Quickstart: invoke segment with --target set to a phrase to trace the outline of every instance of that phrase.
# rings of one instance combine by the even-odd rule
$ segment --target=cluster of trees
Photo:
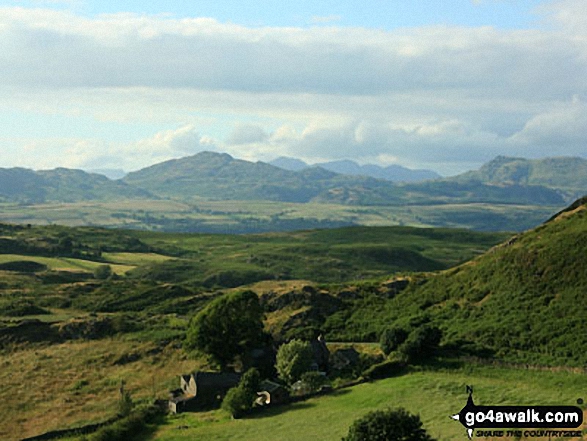
[[[223,369],[236,363],[248,369],[242,377],[239,385],[228,392],[221,406],[235,418],[243,416],[253,407],[260,386],[261,374],[253,364],[250,355],[253,350],[271,345],[271,337],[264,332],[263,321],[264,314],[256,293],[249,290],[225,294],[212,301],[191,320],[186,339],[186,348],[204,352]],[[432,440],[421,428],[420,419],[401,409],[393,411],[380,411],[367,415],[353,424],[345,441],[396,439],[420,441]],[[428,323],[415,327],[392,326],[382,333],[380,342],[383,352],[388,356],[395,353],[408,362],[420,360],[434,353],[440,342],[442,335],[440,329]],[[272,368],[282,382],[290,386],[301,380],[310,392],[319,390],[327,381],[323,375],[312,371],[312,366],[315,361],[313,348],[309,342],[295,339],[279,347]],[[407,438],[401,433],[412,434]],[[375,379],[378,372],[372,372]],[[393,438],[397,432],[399,437]]]
[[[256,398],[261,376],[260,371],[267,377],[276,374],[288,387],[301,379],[310,392],[318,390],[326,383],[325,377],[317,372],[311,372],[314,361],[314,352],[309,342],[296,339],[280,346],[274,358],[266,354],[265,361],[269,359],[271,366],[261,363],[250,355],[255,349],[266,348],[268,353],[272,352],[272,339],[263,329],[263,310],[255,293],[249,290],[226,294],[212,301],[191,320],[186,337],[185,346],[190,350],[196,350],[206,354],[223,370],[234,364],[238,364],[243,368],[249,368],[242,377],[239,385],[228,392],[222,406],[237,418],[251,409]]]
[[[380,345],[383,352],[388,356],[395,353],[408,362],[419,361],[435,353],[440,343],[442,336],[442,332],[438,327],[428,324],[423,325],[413,328],[398,326],[393,326],[386,329],[382,332],[380,339]]]

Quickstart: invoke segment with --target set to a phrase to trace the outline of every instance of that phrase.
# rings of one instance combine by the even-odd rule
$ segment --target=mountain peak
[[[222,152],[205,151],[201,151],[191,156],[192,158],[205,159],[213,159],[220,158],[234,160],[234,159],[230,154]]]
[[[282,156],[268,162],[269,164],[286,170],[293,171],[300,171],[310,166],[300,159]]]

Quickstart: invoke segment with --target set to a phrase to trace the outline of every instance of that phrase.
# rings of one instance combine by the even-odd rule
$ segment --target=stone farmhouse
[[[173,413],[179,413],[185,411],[193,411],[216,407],[220,405],[228,390],[238,385],[241,375],[237,373],[196,372],[194,373],[180,376],[180,388],[170,392],[170,398],[168,402],[169,411]]]

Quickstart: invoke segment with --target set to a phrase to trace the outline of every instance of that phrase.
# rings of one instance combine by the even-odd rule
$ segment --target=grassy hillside
[[[463,426],[448,417],[457,412],[466,404],[466,385],[474,385],[476,403],[488,405],[517,405],[524,404],[545,405],[557,403],[575,405],[578,391],[587,388],[587,376],[564,372],[546,372],[469,365],[451,370],[415,371],[403,376],[360,385],[339,391],[332,395],[308,400],[281,408],[275,408],[251,417],[239,420],[231,420],[221,410],[202,414],[182,414],[168,418],[168,422],[155,433],[151,441],[184,441],[196,439],[215,441],[234,439],[245,441],[258,440],[260,432],[274,441],[291,441],[306,440],[337,441],[347,434],[349,425],[357,418],[372,410],[401,406],[420,416],[426,430],[438,441],[460,440],[467,439]]]
[[[139,239],[162,254],[174,255],[185,259],[181,263],[190,270],[176,276],[175,280],[199,280],[209,285],[218,282],[228,287],[268,279],[307,279],[319,282],[331,282],[378,277],[398,271],[431,271],[449,267],[464,261],[508,236],[504,233],[482,234],[460,230],[434,229],[420,229],[408,227],[352,227],[330,230],[313,230],[289,233],[274,233],[240,236],[218,235],[167,235],[135,232]],[[166,275],[181,262],[168,261],[164,263],[144,268],[144,271],[133,273],[137,277],[171,281]]]
[[[0,352],[0,410],[0,440],[13,441],[49,431],[104,421],[115,415],[121,381],[125,381],[125,386],[132,394],[136,403],[144,403],[152,401],[154,397],[164,397],[169,389],[178,387],[178,376],[197,367],[198,361],[186,358],[182,351],[170,346],[119,338],[77,340],[55,344],[21,348],[9,352],[5,349]]]
[[[444,343],[458,350],[491,353],[500,357],[538,363],[584,366],[587,362],[584,349],[587,345],[586,321],[587,311],[585,296],[587,289],[587,273],[585,265],[584,246],[587,240],[587,207],[583,202],[536,229],[519,235],[472,261],[437,275],[415,277],[408,288],[390,300],[375,297],[373,301],[354,304],[355,308],[330,319],[333,334],[338,333],[336,323],[345,323],[344,333],[353,328],[380,329],[394,322],[398,324],[434,322],[445,331]]]
[[[181,345],[190,317],[225,288],[264,279],[266,294],[278,292],[277,285],[295,302],[300,301],[295,291],[302,290],[310,301],[322,295],[308,282],[275,281],[276,277],[291,278],[305,275],[323,281],[347,281],[354,277],[380,277],[393,271],[444,268],[475,256],[505,238],[506,234],[485,234],[462,231],[403,228],[357,228],[246,236],[173,234],[53,226],[39,227],[0,225],[0,364],[3,368],[0,373],[0,438],[10,440],[43,432],[107,419],[115,413],[118,389],[123,379],[138,403],[165,396],[167,389],[177,387],[177,376],[198,366],[203,360],[188,359]],[[289,307],[296,306],[286,301],[285,308],[280,307],[268,315],[267,322],[273,321],[278,331],[285,326]],[[106,280],[94,279],[93,269],[109,264],[117,275]],[[278,305],[284,299],[267,299],[271,305]],[[330,297],[326,294],[324,306],[329,307]]]
[[[319,282],[345,282],[353,279],[380,278],[397,271],[430,271],[449,267],[472,258],[505,238],[507,234],[489,234],[437,229],[418,229],[405,227],[369,228],[361,227],[336,230],[323,230],[243,236],[170,234],[98,229],[94,228],[32,227],[0,225],[0,314],[12,317],[35,315],[56,309],[104,313],[192,313],[202,306],[216,289],[230,288],[261,281],[304,279]],[[102,281],[94,279],[94,270],[108,264],[117,277]]]
[[[416,327],[429,321],[444,330],[441,353],[452,357],[478,355],[531,364],[583,367],[587,363],[585,330],[587,275],[583,256],[587,235],[587,206],[583,199],[541,226],[512,238],[507,234],[484,234],[460,230],[395,227],[374,228],[358,227],[238,236],[230,235],[178,234],[91,228],[0,226],[0,348],[2,417],[0,421],[0,439],[10,439],[15,434],[35,435],[46,430],[106,419],[114,414],[119,383],[124,379],[137,401],[149,401],[177,384],[177,375],[201,365],[205,360],[189,360],[181,345],[190,317],[223,291],[243,285],[251,286],[260,296],[266,315],[266,329],[280,340],[320,328],[329,341],[377,341],[380,331],[391,324]],[[426,427],[439,439],[461,439],[464,429],[447,416],[464,406],[464,385],[473,383],[477,395],[483,402],[549,404],[574,404],[585,376],[502,368],[453,366],[412,371],[408,375],[358,387],[236,422],[217,412],[170,420],[152,439],[232,439],[236,430],[245,440],[266,432],[286,441],[293,427],[303,427],[310,439],[340,439],[353,419],[371,409],[398,404],[422,415]],[[92,270],[109,264],[117,274],[105,280],[94,278]],[[31,389],[28,379],[37,377],[43,388]]]
[[[18,271],[18,265],[10,267],[9,263],[18,262],[22,264],[24,262],[34,262],[46,267],[48,270],[59,271],[70,271],[74,272],[79,271],[92,272],[103,263],[88,260],[62,257],[41,257],[24,255],[8,254],[0,254],[0,270],[9,270],[11,267]],[[136,267],[132,264],[113,264],[114,262],[118,263],[121,259],[108,259],[114,273],[121,275]],[[137,257],[136,260],[142,261],[142,257]]]
[[[68,308],[89,312],[134,312],[180,313],[193,312],[208,300],[208,291],[264,281],[303,279],[318,282],[343,282],[355,279],[381,278],[392,272],[429,271],[446,268],[468,260],[506,238],[507,234],[489,234],[450,230],[397,227],[370,228],[360,227],[336,230],[323,230],[243,236],[170,234],[97,229],[98,228],[34,227],[0,225],[0,313],[13,317],[24,316],[32,312]],[[117,278],[101,281],[94,280],[93,272],[102,265],[109,265]]]

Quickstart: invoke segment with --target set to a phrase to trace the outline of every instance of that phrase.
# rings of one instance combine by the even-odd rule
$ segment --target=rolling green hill
[[[429,271],[447,268],[470,259],[507,237],[506,233],[479,233],[457,230],[392,227],[370,228],[365,227],[251,235],[172,234],[90,228],[70,228],[57,226],[33,227],[0,224],[0,288],[21,284],[25,288],[0,292],[0,317],[3,308],[11,311],[24,302],[37,308],[66,306],[81,310],[117,313],[125,311],[163,311],[181,313],[199,307],[206,297],[193,301],[199,293],[262,281],[302,279],[320,282],[343,282],[355,279],[376,278],[397,271]],[[75,282],[93,280],[93,271],[101,265],[110,265],[114,273],[124,276],[84,287],[70,285]]]
[[[474,260],[436,275],[414,277],[408,288],[390,300],[372,296],[370,302],[355,303],[353,307],[332,317],[327,321],[333,335],[364,327],[375,333],[392,323],[399,324],[433,322],[444,330],[444,342],[455,349],[496,355],[503,358],[529,362],[584,366],[587,360],[584,349],[587,345],[587,270],[585,258],[585,244],[587,240],[587,205],[584,199],[537,228],[516,236]],[[337,323],[345,323],[344,328],[337,328]]]
[[[346,228],[239,236],[221,235],[167,235],[143,233],[137,234],[140,240],[161,253],[181,257],[181,261],[169,261],[147,266],[132,273],[136,277],[170,282],[185,281],[206,286],[233,286],[265,280],[303,279],[318,282],[341,282],[347,280],[383,277],[391,272],[402,271],[432,271],[450,267],[469,258],[507,237],[507,233],[480,234],[459,230],[437,229],[422,229],[406,227],[350,227]]]

